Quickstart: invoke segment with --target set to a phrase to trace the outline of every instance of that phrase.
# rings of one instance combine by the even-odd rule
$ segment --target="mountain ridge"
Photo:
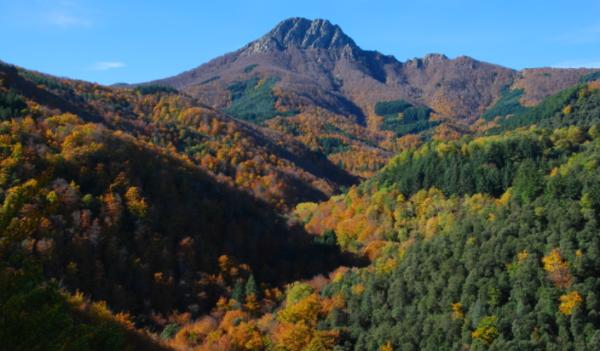
[[[282,21],[264,35],[238,49],[177,75],[142,84],[157,84],[175,88],[215,109],[223,111],[233,116],[292,136],[313,150],[325,153],[331,161],[340,164],[346,171],[361,177],[371,176],[388,160],[389,154],[399,151],[407,144],[403,136],[414,134],[420,142],[433,138],[458,138],[471,128],[477,128],[481,116],[511,91],[518,93],[518,105],[532,106],[558,91],[576,84],[587,74],[596,70],[540,68],[517,70],[463,56],[452,58],[436,53],[401,62],[392,55],[386,55],[377,51],[364,50],[338,26],[324,19],[311,20],[297,17]],[[385,116],[376,113],[377,104],[402,100],[412,106],[412,112],[421,111],[405,120],[401,110]],[[332,149],[323,145],[332,143],[346,146]]]
[[[442,78],[449,77],[461,66],[471,70],[487,69],[500,76],[501,84],[510,85],[521,77],[521,73],[528,70],[517,70],[499,65],[485,62],[466,56],[460,56],[451,59],[444,55],[435,53],[402,62],[392,55],[388,55],[375,51],[363,50],[338,26],[324,19],[311,20],[304,18],[295,17],[280,22],[268,33],[238,49],[178,75],[154,81],[178,88],[207,101],[213,107],[223,106],[227,104],[226,97],[220,100],[197,85],[213,88],[219,88],[218,80],[225,80],[225,85],[229,82],[228,75],[239,75],[236,71],[256,64],[255,70],[260,70],[261,64],[266,66],[261,74],[285,74],[278,86],[294,91],[294,84],[304,83],[302,78],[309,76],[314,79],[317,73],[325,73],[326,79],[317,77],[314,81],[319,88],[341,92],[346,98],[354,102],[366,114],[378,96],[385,98],[389,96],[403,97],[416,103],[420,102],[431,106],[437,90],[426,85],[424,81],[430,79],[434,73],[449,67],[450,72],[444,72],[443,77],[436,77],[434,84],[444,83]],[[370,88],[378,83],[394,91],[389,94],[378,91],[377,96],[361,100],[355,91],[357,82],[346,82],[350,79],[361,80],[375,80],[364,88]],[[499,93],[497,88],[477,106],[471,105],[446,112],[450,117],[472,117],[481,109],[489,106]],[[577,72],[581,69],[551,69],[555,72]],[[295,75],[301,75],[292,82],[286,82],[286,78]],[[574,80],[570,74],[565,85],[573,84]],[[359,71],[364,77],[355,77],[354,71]],[[336,78],[344,78],[342,84],[335,82]],[[562,83],[554,92],[566,87]],[[218,76],[218,78],[210,82],[205,81]],[[381,90],[380,86],[375,86],[375,90]]]

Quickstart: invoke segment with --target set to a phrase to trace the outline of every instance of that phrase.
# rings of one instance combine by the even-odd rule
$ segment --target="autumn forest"
[[[365,350],[383,351],[454,350],[600,350],[600,69],[543,68],[514,70],[463,56],[451,59],[439,53],[404,62],[378,52],[363,50],[337,26],[327,21],[290,18],[251,44],[177,76],[138,84],[105,85],[49,75],[0,61],[0,350],[191,350],[272,351]]]

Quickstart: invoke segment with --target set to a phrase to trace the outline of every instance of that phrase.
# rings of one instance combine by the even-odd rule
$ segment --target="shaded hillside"
[[[148,332],[160,332],[174,321],[193,318],[210,311],[220,299],[236,296],[240,284],[271,292],[272,296],[261,296],[257,302],[274,304],[279,298],[278,288],[285,283],[330,271],[341,264],[355,264],[356,260],[333,245],[316,241],[300,227],[291,225],[278,209],[280,204],[257,198],[257,193],[205,169],[192,158],[164,140],[184,141],[190,130],[169,129],[167,124],[145,122],[161,116],[156,114],[137,119],[127,119],[129,109],[168,110],[180,119],[191,118],[189,114],[179,114],[179,109],[161,107],[160,102],[180,103],[185,97],[169,93],[160,96],[118,92],[81,82],[64,81],[23,71],[13,78],[15,68],[8,67],[8,74],[3,74],[0,89],[0,302],[6,315],[2,318],[3,332],[19,327],[28,331],[2,337],[10,349],[20,349],[39,344],[54,350],[59,344],[64,349],[162,349]],[[64,110],[73,111],[87,105],[88,121]],[[283,145],[271,145],[280,154],[290,153]],[[143,101],[138,105],[128,105],[128,101],[137,97]],[[107,104],[103,99],[116,99],[122,103]],[[87,88],[96,90],[92,98],[85,93]],[[44,338],[44,343],[36,343],[35,338]],[[35,78],[38,84],[25,84]]]
[[[46,283],[36,270],[19,270],[7,269],[4,261],[0,265],[0,304],[3,314],[0,324],[0,335],[4,348],[12,350],[70,350],[74,351],[89,350],[137,350],[160,351],[172,350],[170,348],[153,339],[149,333],[134,329],[129,315],[123,313],[113,314],[103,302],[90,302],[81,293],[70,294],[60,289],[54,282]]]

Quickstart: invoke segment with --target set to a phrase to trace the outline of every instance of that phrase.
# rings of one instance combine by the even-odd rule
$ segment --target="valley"
[[[289,18],[247,45],[178,75],[154,81],[110,86],[54,76],[0,61],[0,310],[0,341],[11,350],[569,350],[600,350],[599,288],[600,252],[600,69],[535,68],[516,70],[462,56],[450,58],[438,53],[403,62],[383,53],[361,49],[339,26],[322,19]]]

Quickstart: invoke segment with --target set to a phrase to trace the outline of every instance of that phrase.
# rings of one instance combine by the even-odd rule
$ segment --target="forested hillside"
[[[50,110],[47,114],[66,112],[76,114],[85,121],[100,124],[110,129],[124,132],[142,141],[187,159],[220,180],[245,191],[282,209],[308,198],[323,199],[333,193],[340,187],[354,183],[355,179],[325,158],[322,154],[311,151],[301,144],[273,131],[262,129],[242,123],[199,103],[193,99],[170,88],[158,86],[146,86],[133,89],[110,88],[85,82],[61,79],[6,65],[0,65],[0,73],[6,92],[6,106],[0,112],[5,119],[10,119],[11,113],[20,112],[25,98],[30,98],[36,109],[45,108]],[[25,111],[15,116],[25,116]]]
[[[598,230],[600,182],[598,177],[599,137],[597,116],[582,113],[594,110],[598,92],[597,88],[581,87],[576,106],[582,119],[574,126],[552,129],[533,127],[490,137],[467,138],[452,143],[434,142],[400,154],[376,178],[322,204],[301,204],[296,211],[308,229],[325,236],[333,236],[344,249],[365,253],[374,261],[368,268],[351,270],[322,289],[322,297],[342,296],[346,305],[323,319],[323,326],[341,331],[339,343],[350,349],[386,349],[409,350],[472,349],[594,350],[600,347],[599,321],[597,317],[598,270],[600,266]]]
[[[403,350],[600,350],[600,75],[593,69],[532,69],[517,71],[463,57],[452,59],[436,54],[405,62],[360,48],[334,24],[296,18],[282,22],[268,34],[240,49],[183,74],[153,83],[110,87],[43,74],[0,62],[0,350],[181,350],[280,351]]]
[[[599,92],[594,83],[576,87],[576,100],[566,99],[557,111],[535,119],[540,124],[488,136],[467,136],[455,141],[432,141],[400,153],[375,177],[325,202],[298,204],[294,215],[315,237],[317,243],[339,246],[342,250],[367,257],[371,263],[364,267],[340,267],[331,273],[291,284],[275,300],[272,291],[259,291],[250,281],[219,302],[209,315],[177,324],[167,344],[177,349],[220,350],[503,350],[594,350],[600,347],[600,321],[597,316],[600,257],[600,240],[597,235],[600,216],[600,181],[598,169],[600,158],[600,136],[598,120],[593,115]],[[555,119],[563,122],[555,129],[544,126]],[[578,111],[579,122],[566,118]],[[540,105],[554,105],[554,97]]]
[[[322,159],[315,155],[316,164],[292,154],[284,146],[259,144],[260,133],[228,120],[209,109],[192,106],[192,101],[171,91],[122,91],[48,77],[4,66],[0,91],[1,114],[0,133],[2,160],[0,167],[0,219],[3,309],[7,314],[1,329],[8,334],[19,324],[31,330],[23,339],[19,334],[3,337],[20,350],[36,345],[36,336],[49,338],[43,346],[53,350],[63,343],[66,349],[118,349],[125,345],[143,345],[133,327],[144,327],[151,331],[159,331],[180,314],[195,317],[209,311],[220,297],[231,295],[236,285],[251,280],[259,288],[269,289],[334,268],[345,260],[336,247],[313,242],[300,227],[288,225],[281,211],[298,199],[325,196],[309,185],[337,186],[301,170],[292,160],[317,170]],[[38,306],[20,317],[19,309],[30,303]],[[80,339],[69,339],[69,333],[83,333]],[[138,108],[144,119],[131,117]],[[353,179],[340,172],[340,179]],[[287,189],[298,191],[297,199]],[[53,328],[66,328],[58,333]]]

